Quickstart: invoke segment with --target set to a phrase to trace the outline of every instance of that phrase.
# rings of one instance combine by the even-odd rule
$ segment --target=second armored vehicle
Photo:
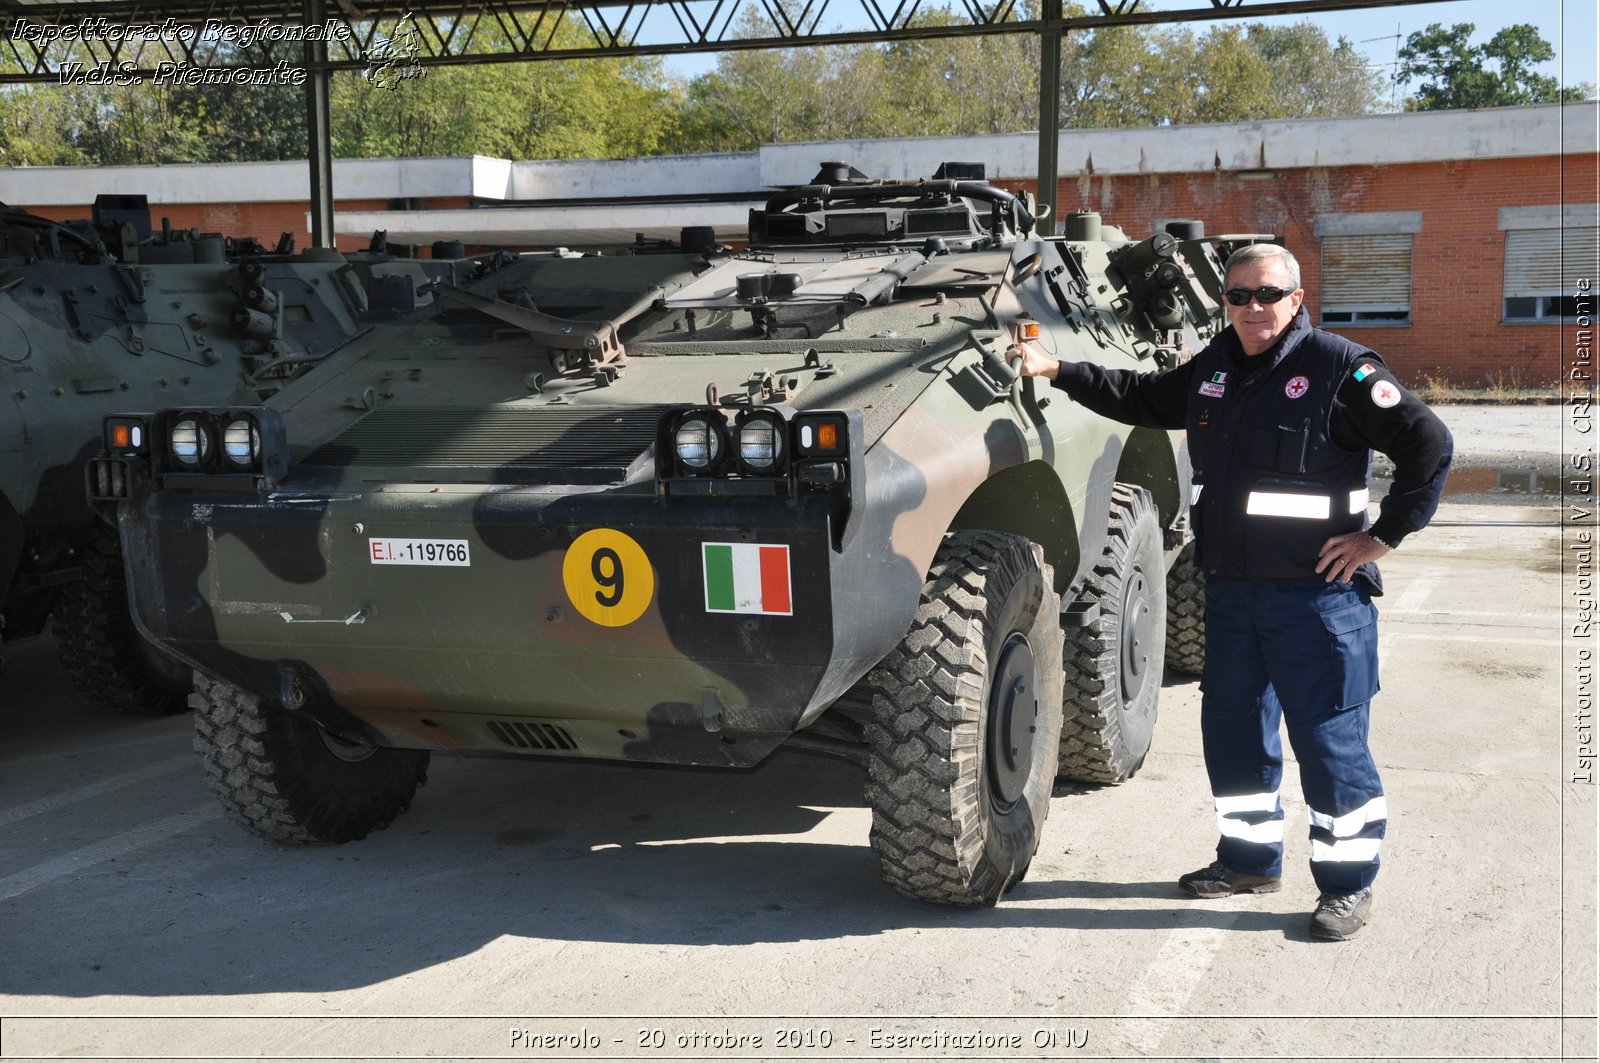
[[[318,249],[295,255],[287,238],[274,250],[243,240],[153,226],[144,196],[101,195],[90,219],[62,223],[0,204],[0,515],[0,638],[14,640],[38,634],[51,618],[66,669],[82,692],[106,708],[159,715],[185,709],[192,669],[151,647],[130,624],[118,539],[86,506],[82,483],[95,429],[108,411],[184,403],[258,402],[307,370],[343,342],[417,302],[415,290],[430,280],[420,263]]]
[[[1191,229],[1135,242],[1078,218],[1065,241],[1033,239],[1027,203],[976,178],[879,183],[838,166],[751,213],[751,250],[728,254],[703,246],[658,255],[525,257],[478,285],[437,284],[435,304],[345,348],[263,404],[184,405],[108,420],[91,492],[120,521],[138,623],[196,671],[197,743],[230,816],[260,836],[284,842],[348,841],[387,824],[410,804],[433,750],[737,768],[756,765],[783,745],[841,753],[865,763],[873,842],[885,880],[906,895],[954,904],[993,904],[1029,868],[1057,776],[1117,782],[1136,772],[1149,746],[1162,672],[1167,567],[1186,542],[1187,462],[1174,436],[1113,425],[1014,376],[1003,355],[1015,337],[1032,337],[1057,356],[1146,369],[1169,364],[1221,326],[1219,247]]]

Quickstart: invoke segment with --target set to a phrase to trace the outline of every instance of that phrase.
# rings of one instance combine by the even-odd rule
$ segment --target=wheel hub
[[[324,745],[337,759],[350,763],[358,763],[374,755],[377,751],[376,747],[348,741],[318,727],[317,731]]]
[[[1011,804],[1018,800],[1025,790],[1033,763],[1039,713],[1034,655],[1023,635],[1013,633],[1003,646],[990,685],[988,712],[988,767],[991,789],[1003,804]]]
[[[1136,567],[1131,570],[1125,582],[1121,616],[1120,647],[1120,673],[1122,699],[1125,703],[1136,699],[1148,674],[1150,645],[1153,639],[1153,613],[1149,601],[1149,590],[1143,570]]]

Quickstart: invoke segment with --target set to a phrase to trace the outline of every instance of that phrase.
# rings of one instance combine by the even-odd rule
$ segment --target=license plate
[[[369,538],[370,561],[376,565],[412,565],[470,567],[469,543],[465,540],[450,540],[407,538]]]

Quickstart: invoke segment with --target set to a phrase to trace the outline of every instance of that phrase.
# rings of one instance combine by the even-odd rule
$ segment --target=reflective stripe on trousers
[[[1376,861],[1387,820],[1386,799],[1380,795],[1354,811],[1337,816],[1310,809],[1312,861],[1332,863],[1363,863]]]
[[[1257,844],[1281,846],[1284,839],[1284,813],[1279,803],[1277,791],[1267,793],[1215,798],[1219,833],[1222,837]]]

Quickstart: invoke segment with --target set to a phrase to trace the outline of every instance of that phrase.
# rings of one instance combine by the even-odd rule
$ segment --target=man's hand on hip
[[[1316,570],[1319,574],[1326,572],[1326,581],[1348,581],[1362,564],[1377,560],[1391,551],[1388,547],[1374,539],[1365,532],[1356,532],[1329,538],[1321,549]]]

